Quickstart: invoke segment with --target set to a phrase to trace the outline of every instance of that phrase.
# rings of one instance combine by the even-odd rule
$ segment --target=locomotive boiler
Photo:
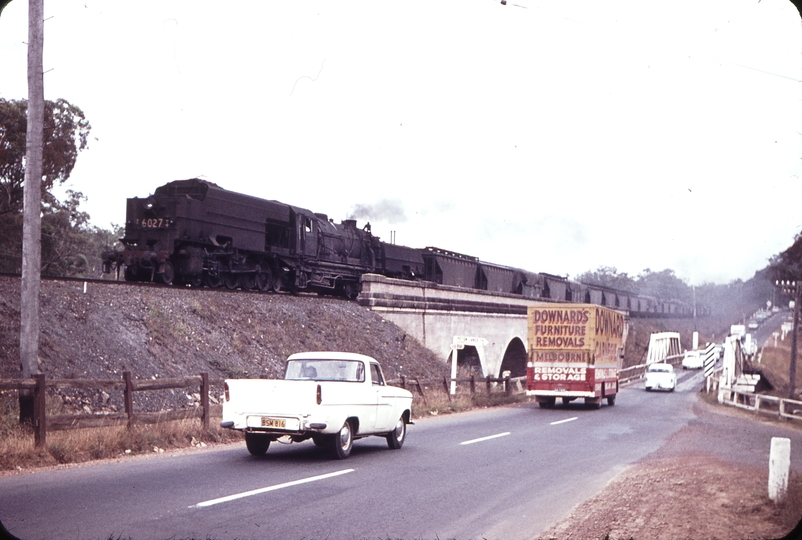
[[[384,243],[371,234],[369,223],[358,229],[355,220],[345,220],[337,224],[324,215],[275,201],[266,200],[226,190],[213,183],[199,179],[173,181],[160,187],[149,198],[128,198],[123,251],[103,253],[104,272],[122,271],[126,281],[156,281],[166,284],[253,289],[264,291],[308,291],[336,294],[352,298],[358,293],[360,276],[368,271],[393,277],[413,279],[423,272],[424,264],[420,250]]]

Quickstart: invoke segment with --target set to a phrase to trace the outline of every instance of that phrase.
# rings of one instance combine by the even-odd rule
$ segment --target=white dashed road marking
[[[475,439],[467,441],[461,442],[460,445],[467,445],[479,442],[481,442],[501,437],[506,436],[510,434],[510,432],[505,432],[498,434],[489,436]]]
[[[277,490],[302,484],[326,479],[349,473],[354,471],[353,468],[344,470],[294,481],[258,489],[206,501],[198,503],[188,508],[199,508],[206,507],[218,504],[271,491]]]

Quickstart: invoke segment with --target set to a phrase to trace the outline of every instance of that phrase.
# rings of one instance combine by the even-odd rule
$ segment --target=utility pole
[[[796,399],[795,393],[796,381],[796,368],[797,358],[798,336],[798,331],[800,308],[800,287],[801,283],[797,281],[794,288],[794,305],[793,328],[790,363],[789,370],[789,390],[788,399]]]
[[[796,399],[795,391],[796,385],[796,371],[798,344],[798,333],[800,310],[800,302],[802,299],[802,282],[798,281],[778,281],[774,284],[782,288],[783,292],[793,295],[794,303],[793,328],[791,338],[791,353],[789,367],[789,386],[788,399]]]
[[[41,266],[41,181],[42,177],[44,101],[43,68],[44,0],[29,0],[28,64],[27,69],[28,87],[26,153],[23,204],[23,237],[21,291],[20,337],[20,358],[21,378],[26,379],[39,372],[38,360],[40,328],[39,323],[39,301]],[[20,391],[20,422],[33,422],[34,410],[33,394],[29,391]]]

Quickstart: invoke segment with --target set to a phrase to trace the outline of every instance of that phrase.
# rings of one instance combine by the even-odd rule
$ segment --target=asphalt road
[[[196,538],[354,539],[367,538],[437,539],[502,538],[530,538],[567,515],[573,506],[597,493],[624,467],[659,449],[667,439],[694,419],[693,404],[702,385],[701,371],[682,372],[676,393],[644,392],[641,383],[622,389],[615,406],[586,411],[580,403],[540,410],[534,403],[424,419],[411,426],[403,449],[390,451],[382,438],[363,439],[356,442],[349,460],[333,461],[310,442],[289,445],[273,444],[265,457],[250,457],[243,444],[168,455],[2,477],[0,481],[0,522],[21,539]]]

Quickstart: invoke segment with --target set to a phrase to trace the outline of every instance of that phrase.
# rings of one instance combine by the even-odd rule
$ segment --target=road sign
[[[708,345],[703,354],[704,358],[703,364],[704,374],[705,377],[710,377],[712,374],[715,366],[716,358],[715,345],[711,343]]]
[[[487,339],[479,337],[464,336],[456,335],[453,338],[453,343],[457,345],[480,346],[484,346],[488,344]]]

